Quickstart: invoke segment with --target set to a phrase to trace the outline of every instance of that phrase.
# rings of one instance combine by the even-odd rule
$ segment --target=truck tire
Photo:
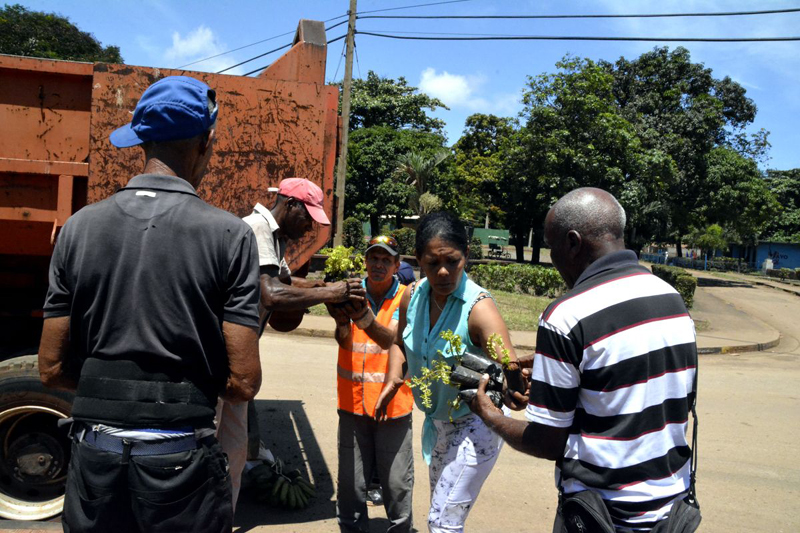
[[[73,394],[65,392],[46,389],[41,383],[38,370],[38,355],[28,355],[0,362],[0,517],[16,520],[43,520],[58,515],[63,509],[65,484],[70,455],[70,442],[66,430],[57,427],[58,420],[70,417]]]

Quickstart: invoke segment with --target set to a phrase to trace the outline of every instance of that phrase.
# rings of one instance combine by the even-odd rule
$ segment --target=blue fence
[[[740,272],[747,273],[758,269],[755,263],[749,263],[744,260],[739,258],[721,257],[702,257],[698,258],[682,257],[667,257],[663,254],[651,254],[641,253],[640,259],[651,263],[662,264],[667,264],[671,266],[701,270],[711,270]]]

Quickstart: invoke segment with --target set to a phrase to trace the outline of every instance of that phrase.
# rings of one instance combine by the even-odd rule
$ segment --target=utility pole
[[[357,5],[357,0],[350,0],[349,19],[346,40],[346,50],[342,100],[342,129],[336,180],[336,195],[337,201],[336,208],[336,232],[334,236],[334,246],[342,245],[343,236],[343,225],[345,201],[345,184],[347,165],[348,140],[353,61],[355,28]]]

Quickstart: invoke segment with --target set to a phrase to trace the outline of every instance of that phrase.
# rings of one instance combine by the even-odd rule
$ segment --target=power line
[[[175,68],[179,69],[215,58],[250,47],[288,35],[294,34],[296,30],[290,31],[261,40],[236,48],[194,61]],[[349,16],[345,14],[323,21],[325,23]]]
[[[749,38],[719,38],[697,37],[620,37],[598,36],[544,36],[522,35],[486,36],[473,36],[451,37],[393,35],[359,31],[358,34],[386,38],[408,40],[457,41],[481,41],[504,40],[532,40],[581,41],[633,41],[656,42],[767,42],[800,41],[800,37],[771,37]]]
[[[346,40],[343,44],[342,49],[334,76],[331,81],[334,83],[338,75],[338,71],[341,65],[342,59],[344,58],[345,54]]]
[[[255,60],[280,50],[291,47],[294,43],[289,43],[264,53],[248,59],[234,65],[221,70],[216,73],[220,74],[237,67]],[[330,30],[348,22],[346,20],[325,28],[326,32]]]
[[[357,17],[363,19],[477,19],[481,20],[488,19],[587,19],[610,18],[664,18],[687,17],[709,17],[761,15],[795,13],[800,12],[800,8],[748,11],[716,12],[676,13],[642,14],[589,14],[567,15],[370,15]]]
[[[354,38],[354,49],[356,61],[357,66],[359,74],[359,78],[363,79],[362,73],[361,73],[360,69],[360,65],[356,43]]]
[[[261,71],[267,68],[271,65],[271,63],[269,64],[264,66],[260,68],[254,70],[247,73],[243,74],[243,76],[249,76],[256,73]],[[330,40],[328,40],[326,44],[330,44],[345,38],[346,34],[340,36]],[[234,67],[229,67],[232,68]]]
[[[175,68],[179,69],[199,63],[231,53],[237,51],[266,42],[276,39],[280,37],[286,36],[294,33],[294,30],[289,32],[283,33],[266,39],[249,44],[214,55],[201,59],[180,66]]]
[[[281,50],[291,47],[293,43],[289,43],[287,44],[269,51],[236,64],[221,70],[216,73],[220,74],[237,67],[262,57]]]
[[[430,3],[390,8],[365,11],[358,12],[357,15],[369,13],[385,12],[390,11],[400,10],[413,8],[418,7],[424,7],[440,5],[458,3],[466,2],[472,0],[448,0],[450,1],[445,1]]]

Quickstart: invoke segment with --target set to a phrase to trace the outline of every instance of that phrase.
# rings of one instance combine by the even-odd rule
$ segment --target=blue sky
[[[196,0],[84,1],[20,1],[30,9],[59,12],[106,44],[118,45],[126,63],[170,68],[287,32],[293,32],[299,19],[327,20],[347,13],[348,0],[246,0],[230,2]],[[447,122],[446,133],[451,144],[461,135],[465,118],[476,111],[514,117],[520,109],[519,98],[528,76],[555,70],[554,64],[566,54],[613,61],[622,56],[631,59],[661,44],[676,47],[679,43],[527,41],[461,42],[400,41],[356,35],[357,60],[353,76],[366,75],[369,69],[388,77],[404,76],[411,84],[444,101],[451,109],[436,114]],[[718,78],[729,76],[744,86],[760,110],[752,130],[764,128],[770,131],[770,160],[762,167],[782,169],[800,168],[800,42],[778,43],[680,43],[691,51],[693,61],[705,63]],[[535,35],[572,35],[754,37],[800,35],[800,13],[739,17],[711,18],[580,20],[414,20],[362,19],[356,23],[361,31],[390,31]],[[387,12],[382,14],[453,15],[710,12],[800,7],[800,1],[649,0],[502,1],[474,0],[465,2]],[[199,70],[216,71],[290,42],[292,34],[188,67]],[[358,0],[359,12],[428,3],[434,0]],[[344,61],[337,70],[344,40],[328,45],[328,80],[343,77]],[[268,64],[276,55],[269,55],[230,72],[240,74]],[[344,24],[328,32],[329,40],[345,32]]]

